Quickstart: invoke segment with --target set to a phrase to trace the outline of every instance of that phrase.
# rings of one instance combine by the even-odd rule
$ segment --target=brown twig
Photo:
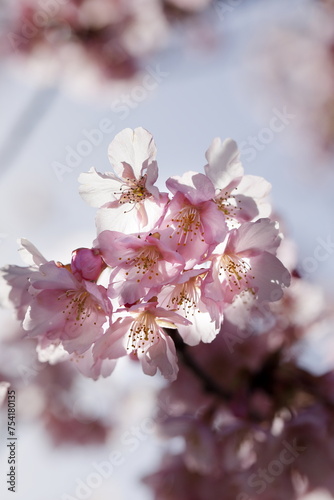
[[[164,328],[165,331],[172,339],[174,341],[175,347],[182,361],[198,379],[200,379],[206,392],[213,394],[221,398],[226,402],[230,401],[232,398],[232,394],[224,389],[212,379],[194,359],[190,354],[187,346],[184,342],[178,331],[175,329]]]

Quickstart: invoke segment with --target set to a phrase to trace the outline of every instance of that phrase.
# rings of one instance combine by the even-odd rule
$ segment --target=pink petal
[[[138,355],[141,362],[144,373],[148,375],[155,375],[158,369],[167,380],[171,382],[176,380],[178,371],[177,359],[175,347],[174,343],[170,337],[162,334],[159,340],[146,350],[144,354],[140,353]]]
[[[255,222],[244,223],[236,230],[233,231],[236,236],[236,240],[234,244],[234,249],[237,254],[240,254],[253,251],[261,251],[259,252],[267,251],[271,253],[275,253],[279,245],[281,240],[278,234],[279,232],[277,227],[277,223],[267,218],[265,219],[260,219]]]
[[[41,265],[38,272],[33,274],[30,280],[31,284],[35,289],[62,290],[69,290],[76,289],[80,286],[78,281],[76,279],[67,269],[63,267],[59,267],[52,261],[45,264]]]
[[[95,361],[99,359],[116,359],[123,356],[127,354],[126,345],[127,340],[127,336],[130,326],[133,322],[133,318],[129,317],[121,319],[118,318],[116,322],[110,325],[110,326],[101,338],[95,342],[93,349],[93,353]]]
[[[290,284],[290,273],[277,258],[277,257],[268,252],[264,252],[263,254],[256,256],[251,259],[251,272],[255,277],[251,284],[256,290],[259,301],[269,301],[271,302],[279,300],[283,295],[282,286],[288,287]]]
[[[174,176],[169,178],[166,183],[169,190],[174,194],[178,192],[182,193],[190,202],[195,205],[199,203],[213,199],[215,195],[215,190],[213,184],[207,176],[203,174],[190,171],[180,176]]]

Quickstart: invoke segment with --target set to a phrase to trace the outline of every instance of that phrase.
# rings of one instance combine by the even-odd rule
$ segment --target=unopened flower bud
[[[73,251],[72,255],[71,268],[72,272],[77,279],[83,279],[91,281],[96,281],[106,266],[104,262],[98,249],[79,248]]]

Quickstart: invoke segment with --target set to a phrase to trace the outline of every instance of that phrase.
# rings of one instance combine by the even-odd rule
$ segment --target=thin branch
[[[200,379],[206,392],[213,394],[224,400],[226,403],[232,399],[232,394],[224,389],[212,379],[210,375],[204,371],[204,370],[194,359],[189,352],[188,346],[184,342],[178,331],[174,329],[164,328],[164,331],[171,337],[174,342],[177,351],[179,355],[185,366],[189,368],[198,379]]]

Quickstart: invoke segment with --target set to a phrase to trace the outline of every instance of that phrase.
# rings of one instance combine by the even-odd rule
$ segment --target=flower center
[[[239,200],[237,201],[235,196],[230,194],[227,190],[225,193],[220,193],[214,200],[219,210],[225,214],[227,222],[232,223],[234,222],[237,216],[238,211],[243,209],[237,205],[242,202]]]
[[[83,326],[84,321],[91,316],[92,308],[101,309],[99,305],[95,304],[90,297],[90,295],[87,291],[73,290],[69,290],[59,296],[57,300],[64,300],[66,304],[64,309],[63,309],[62,313],[66,315],[66,321],[74,321],[74,325]]]
[[[194,310],[199,308],[197,306],[199,300],[200,294],[199,288],[197,282],[197,278],[191,278],[189,281],[175,286],[171,295],[168,303],[166,307],[173,310],[178,310],[182,309],[186,319],[190,313],[193,317],[194,313]]]
[[[204,243],[204,232],[201,220],[199,211],[194,207],[189,206],[182,209],[175,218],[170,219],[176,226],[175,230],[173,234],[170,238],[176,235],[178,238],[178,245],[186,246],[188,242],[192,242],[195,238],[196,239],[200,238]]]
[[[141,352],[144,353],[146,349],[153,345],[155,343],[159,341],[159,328],[153,315],[147,312],[142,312],[144,313],[139,314],[136,320],[132,324],[129,331],[128,337],[127,350],[130,351],[137,351],[141,349]]]
[[[224,275],[228,283],[230,291],[233,292],[237,288],[240,292],[242,288],[243,289],[251,289],[251,280],[255,278],[250,274],[251,268],[249,262],[235,255],[230,255],[226,254],[221,257],[220,264],[219,275]]]
[[[130,203],[135,204],[140,202],[147,198],[152,196],[150,192],[145,187],[147,175],[146,174],[143,176],[141,176],[139,180],[129,179],[131,178],[126,178],[126,182],[121,187],[121,193],[113,193],[116,194],[121,194],[119,201],[120,204]]]
[[[156,268],[157,263],[161,258],[160,252],[153,246],[147,246],[142,248],[135,257],[128,257],[125,262],[126,266],[131,266],[132,270],[125,273],[127,277],[131,272],[131,277],[133,277],[133,274],[138,275],[137,282],[141,282],[140,281],[148,272],[148,279],[152,279],[153,277],[159,275]],[[122,260],[122,258],[119,259]]]

